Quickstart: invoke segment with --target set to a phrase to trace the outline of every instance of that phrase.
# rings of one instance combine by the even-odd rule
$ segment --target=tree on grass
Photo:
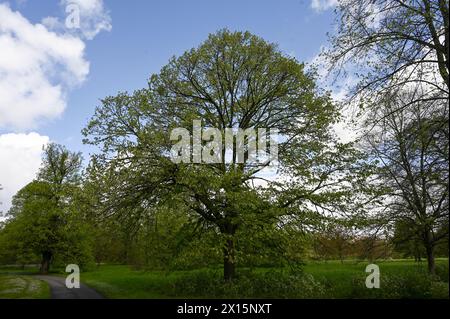
[[[435,274],[435,248],[440,242],[448,241],[449,203],[449,152],[448,136],[449,132],[448,120],[448,104],[437,101],[410,103],[414,96],[413,92],[405,92],[401,94],[387,95],[381,111],[384,115],[378,125],[370,131],[365,138],[365,142],[368,147],[368,151],[372,153],[372,159],[378,163],[378,181],[384,187],[388,187],[383,209],[379,211],[379,215],[388,223],[401,223],[409,226],[410,234],[414,234],[413,241],[419,238],[426,252],[429,272]],[[409,108],[401,108],[406,104],[411,104]],[[395,109],[402,111],[391,112]]]
[[[270,231],[288,223],[299,231],[307,223],[317,222],[320,214],[337,208],[342,199],[350,197],[350,187],[343,191],[344,170],[350,165],[355,155],[349,145],[341,145],[334,142],[329,126],[340,117],[328,95],[320,93],[315,85],[313,74],[306,73],[302,64],[280,52],[275,45],[247,32],[231,32],[223,30],[209,36],[200,46],[172,59],[159,73],[151,76],[148,88],[136,91],[132,94],[123,93],[103,99],[95,114],[84,130],[85,142],[101,146],[102,153],[94,157],[91,163],[89,180],[99,185],[99,209],[104,215],[130,219],[137,225],[160,205],[169,204],[181,207],[198,226],[215,230],[223,251],[224,279],[229,280],[235,276],[236,254],[236,233],[249,230]],[[250,161],[248,156],[249,138],[244,141],[245,161],[239,163],[234,140],[231,159],[227,162],[224,148],[219,161],[214,164],[173,162],[170,157],[171,150],[170,131],[181,126],[193,134],[193,120],[201,120],[205,128],[216,128],[225,136],[225,129],[278,129],[278,176],[287,177],[282,181],[264,178],[262,172],[274,161]],[[198,154],[195,149],[189,155],[190,160]],[[266,187],[254,186],[258,181]]]
[[[338,0],[336,9],[338,29],[331,37],[331,47],[325,53],[331,63],[331,70],[336,71],[338,76],[353,70],[357,83],[352,89],[352,98],[356,98],[363,110],[361,123],[364,127],[364,139],[368,144],[374,160],[379,162],[381,170],[378,175],[381,187],[390,189],[380,210],[382,217],[377,220],[387,224],[401,222],[413,227],[412,231],[420,237],[426,251],[429,271],[434,274],[434,251],[437,244],[448,239],[448,226],[448,176],[448,146],[449,56],[449,2],[445,0],[342,0]]]
[[[13,198],[12,206],[7,215],[8,219],[5,226],[4,233],[10,243],[9,250],[13,251],[17,258],[22,259],[29,255],[31,259],[37,255],[41,255],[41,273],[47,273],[54,258],[67,259],[74,259],[78,261],[87,260],[89,248],[85,241],[86,235],[83,231],[82,226],[75,217],[75,212],[73,198],[78,188],[80,180],[81,158],[80,154],[71,152],[61,145],[50,144],[44,149],[43,163],[38,173],[38,178],[21,189]]]

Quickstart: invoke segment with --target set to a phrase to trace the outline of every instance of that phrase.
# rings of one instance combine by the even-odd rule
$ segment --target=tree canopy
[[[224,276],[228,280],[234,276],[235,254],[234,238],[238,230],[246,231],[254,227],[278,227],[280,222],[288,223],[301,215],[304,222],[318,211],[330,210],[339,205],[340,200],[350,194],[341,181],[346,177],[342,173],[351,164],[355,154],[350,145],[336,144],[330,126],[340,115],[328,96],[320,92],[314,84],[314,75],[305,71],[303,64],[281,53],[275,46],[248,32],[233,32],[223,30],[211,35],[199,46],[170,61],[160,72],[150,77],[148,88],[138,90],[131,94],[123,93],[103,99],[94,116],[84,130],[85,142],[101,146],[104,151],[91,162],[91,179],[103,182],[101,203],[106,214],[127,214],[129,218],[137,220],[160,204],[169,202],[187,208],[191,216],[208,227],[213,227],[222,238],[224,255]],[[278,129],[278,172],[287,179],[283,182],[265,178],[260,173],[270,165],[270,160],[237,162],[234,142],[232,159],[228,163],[223,155],[221,162],[211,164],[173,163],[169,156],[171,148],[170,131],[181,126],[193,133],[192,120],[201,120],[206,128],[211,127],[223,132],[227,129]],[[265,187],[253,186],[258,179]],[[248,139],[244,145],[248,152]],[[189,156],[195,156],[195,149]]]

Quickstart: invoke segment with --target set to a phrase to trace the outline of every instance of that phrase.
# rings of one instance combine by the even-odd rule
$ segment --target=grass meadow
[[[449,298],[449,290],[448,259],[437,259],[437,275],[432,277],[427,274],[426,263],[406,259],[402,260],[377,261],[380,271],[380,288],[367,289],[365,285],[366,273],[365,268],[369,262],[349,260],[343,262],[337,261],[320,261],[307,263],[299,270],[284,268],[239,268],[237,279],[230,283],[223,282],[221,266],[201,269],[168,271],[139,269],[124,265],[100,265],[81,273],[81,281],[95,289],[108,298],[274,298],[387,298],[391,299],[414,298]],[[38,271],[34,267],[23,270],[12,268],[2,268],[0,272],[0,298],[50,298],[49,287],[43,282],[35,279],[31,276]],[[64,271],[55,269],[54,274],[64,276]]]

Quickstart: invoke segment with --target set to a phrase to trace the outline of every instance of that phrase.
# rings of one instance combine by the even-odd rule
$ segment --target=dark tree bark
[[[226,236],[226,241],[223,249],[224,261],[223,267],[224,271],[224,281],[232,281],[235,276],[235,248],[234,237],[236,230],[236,226],[230,222],[226,222],[224,227],[221,228],[222,233]]]
[[[235,276],[235,258],[234,247],[234,243],[233,239],[228,239],[226,242],[226,246],[224,249],[224,280],[227,281],[231,281]]]
[[[46,274],[49,272],[52,255],[53,254],[49,251],[46,251],[42,253],[42,259],[40,269],[40,273],[42,274]]]
[[[426,249],[427,259],[428,270],[429,274],[434,275],[436,274],[435,258],[434,253],[434,244],[432,240],[432,236],[430,232],[431,231],[427,231],[424,236],[424,244]]]
[[[434,275],[436,274],[434,252],[434,250],[432,246],[426,248],[427,255],[427,259],[428,269],[429,274]]]

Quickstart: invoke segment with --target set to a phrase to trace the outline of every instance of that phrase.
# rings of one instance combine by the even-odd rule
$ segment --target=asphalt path
[[[65,277],[52,276],[46,275],[33,276],[48,283],[50,287],[51,291],[51,298],[54,299],[102,299],[105,298],[93,289],[83,284],[80,284],[80,288],[67,288],[65,282]]]

